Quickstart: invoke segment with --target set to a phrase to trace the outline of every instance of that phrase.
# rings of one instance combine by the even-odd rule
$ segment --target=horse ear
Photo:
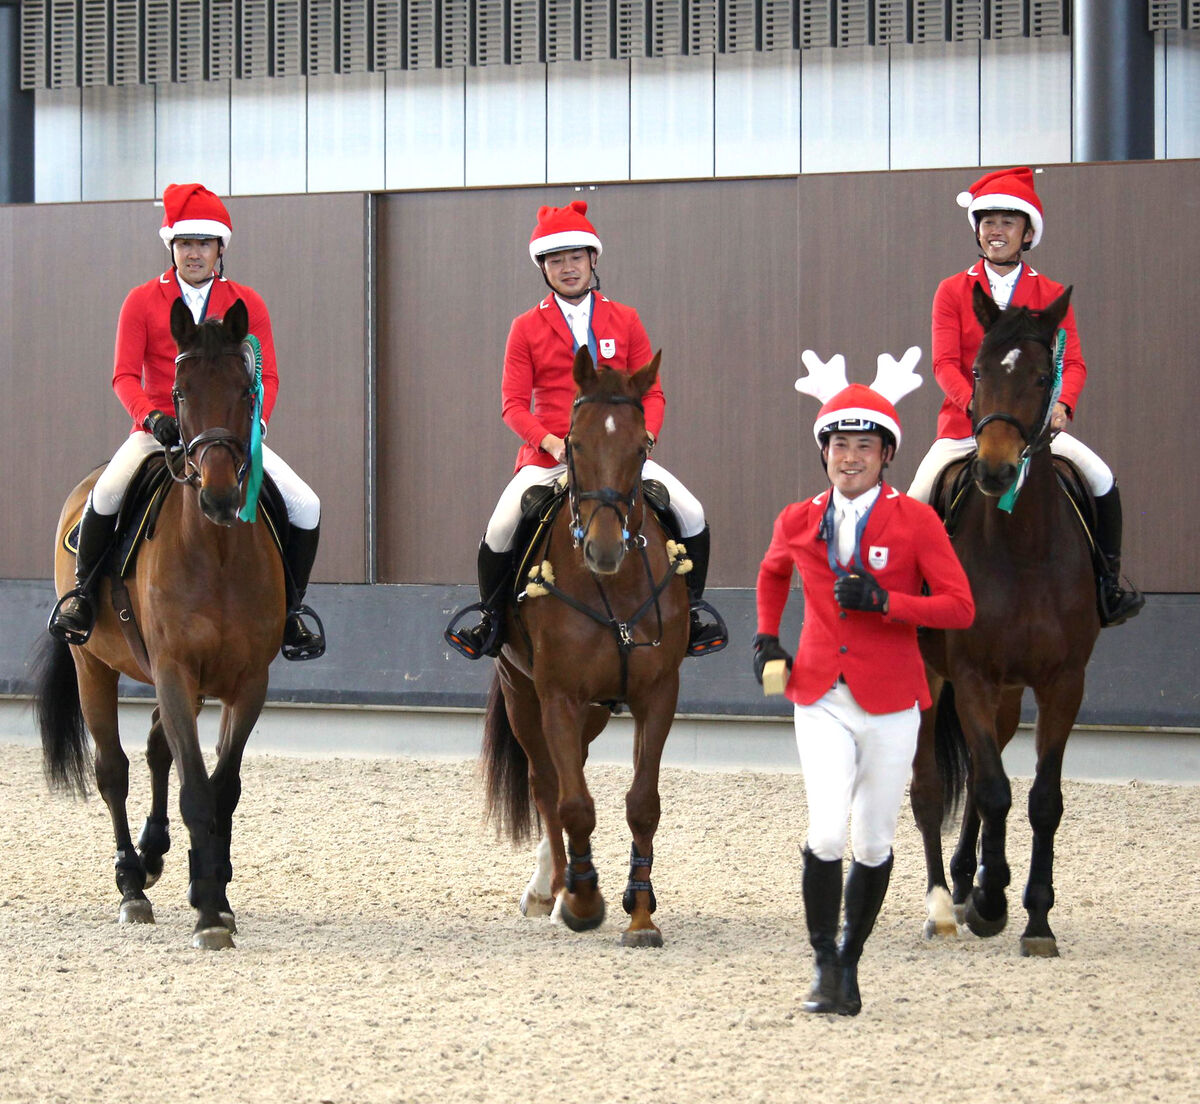
[[[581,392],[595,383],[597,374],[587,345],[581,345],[575,355],[573,367],[573,376],[577,387]]]
[[[1041,319],[1050,334],[1054,333],[1059,327],[1069,308],[1074,285],[1067,287],[1061,296],[1060,296],[1040,312]]]
[[[638,398],[642,398],[655,382],[658,375],[661,359],[661,348],[654,355],[651,361],[632,375],[631,382],[634,391]]]
[[[239,298],[224,314],[223,325],[233,344],[240,345],[249,331],[248,316],[248,311],[243,300]]]
[[[196,328],[196,324],[190,309],[181,296],[173,302],[170,314],[170,331],[177,347],[181,350],[192,341]]]
[[[1000,309],[990,295],[985,292],[980,284],[976,283],[973,290],[973,301],[974,313],[985,331],[993,325],[1000,314]]]

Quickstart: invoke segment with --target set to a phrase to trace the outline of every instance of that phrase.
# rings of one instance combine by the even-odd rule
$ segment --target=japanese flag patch
[[[609,338],[601,338],[598,342],[599,353],[602,358],[609,360],[615,356],[616,352],[616,343],[615,339]]]
[[[868,550],[868,563],[870,567],[875,570],[881,570],[887,566],[889,550],[887,547],[874,546],[870,546]]]

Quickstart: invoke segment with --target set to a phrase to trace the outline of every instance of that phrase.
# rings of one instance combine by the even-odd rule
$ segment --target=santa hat
[[[176,237],[219,238],[224,246],[228,246],[232,234],[231,219],[221,200],[212,192],[199,183],[169,184],[163,192],[164,220],[158,234],[169,249],[172,241]]]
[[[894,403],[922,384],[922,379],[914,370],[921,357],[920,347],[908,348],[899,360],[886,353],[878,355],[876,378],[870,387],[860,384],[847,384],[844,355],[836,354],[826,363],[812,350],[804,350],[801,358],[809,374],[795,381],[796,390],[814,396],[823,403],[812,428],[818,445],[822,445],[822,434],[834,432],[876,432],[882,429],[891,432],[898,452],[901,441],[901,427]]]
[[[535,264],[540,264],[539,258],[546,254],[569,249],[582,248],[594,249],[598,257],[602,252],[602,246],[594,228],[586,217],[587,203],[581,200],[575,200],[566,206],[559,208],[544,206],[539,208],[536,226],[531,236],[529,248],[530,255]]]
[[[1033,172],[1027,166],[991,172],[983,176],[967,190],[958,194],[957,201],[960,206],[966,208],[972,227],[976,227],[975,217],[978,212],[990,210],[1010,210],[1022,212],[1029,217],[1034,232],[1030,247],[1037,246],[1041,239],[1043,230],[1043,210],[1034,188]]]

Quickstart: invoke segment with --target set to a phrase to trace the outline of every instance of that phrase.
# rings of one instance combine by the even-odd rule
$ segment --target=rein
[[[610,486],[594,491],[578,491],[571,442],[571,434],[568,430],[566,449],[568,479],[567,483],[572,535],[575,547],[580,547],[597,512],[592,514],[586,527],[581,525],[578,504],[583,501],[598,501],[601,507],[607,507],[615,512],[621,525],[623,539],[629,547],[630,542],[629,519],[634,509],[640,487],[640,477],[625,495]],[[609,396],[581,395],[575,399],[572,408],[573,414],[581,405],[592,403],[611,405],[631,405],[644,415],[644,408],[639,399],[625,395]],[[625,506],[625,513],[621,513],[619,506]]]

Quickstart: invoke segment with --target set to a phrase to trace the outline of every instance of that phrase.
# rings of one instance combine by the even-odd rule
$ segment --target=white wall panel
[[[1191,30],[1186,32],[1166,32],[1165,73],[1165,125],[1164,156],[1168,158],[1200,158],[1200,31]]]
[[[155,194],[160,195],[167,184],[198,181],[221,196],[230,192],[230,85],[228,81],[198,82],[182,84],[162,84],[157,87],[155,115]]]
[[[546,64],[527,64],[515,66],[469,67],[466,72],[465,149],[465,182],[468,186],[542,183],[546,182]]]
[[[884,170],[888,168],[888,123],[889,61],[887,48],[849,47],[815,49],[804,52],[801,65],[801,171],[805,173]]]
[[[230,136],[231,194],[300,193],[307,191],[306,166],[306,108],[305,80],[302,76],[281,78],[232,80],[231,85],[231,132]]]
[[[554,63],[547,65],[547,182],[608,181],[629,179],[630,135],[629,123],[630,103],[630,62],[624,59],[582,63]]]
[[[34,197],[36,202],[77,202],[81,200],[81,95],[78,89],[38,90],[34,93]]]
[[[982,41],[979,76],[980,88],[980,164],[990,165],[1069,162],[1071,158],[1071,41],[1061,36],[1038,37]]]
[[[376,190],[384,188],[385,178],[385,111],[384,74],[358,73],[353,75],[308,77],[308,188],[309,192]]]
[[[408,189],[442,187],[461,187],[464,183],[465,69],[426,69],[388,72],[386,76],[385,159],[385,186],[389,189]]]
[[[714,170],[714,61],[711,55],[631,59],[630,164],[632,179],[711,177]]]
[[[716,56],[715,72],[715,175],[720,176],[795,174],[800,171],[800,78],[802,54],[798,51],[780,50],[767,53],[748,52]]]
[[[81,196],[84,201],[147,198],[155,196],[155,139],[154,108],[155,92],[153,86],[127,86],[118,88],[98,87],[83,89],[81,94],[82,118]]]
[[[1154,112],[1155,142],[1154,157],[1158,159],[1165,158],[1166,136],[1166,36],[1161,34],[1155,35],[1154,54],[1155,58],[1154,95],[1155,108]]]
[[[960,42],[891,47],[891,86],[889,166],[890,170],[979,164],[979,42]]]

